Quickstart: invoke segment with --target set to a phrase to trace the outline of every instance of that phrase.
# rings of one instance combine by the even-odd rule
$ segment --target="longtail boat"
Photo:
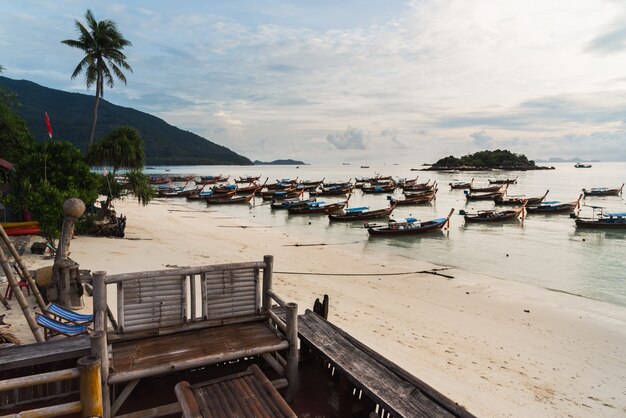
[[[395,183],[392,181],[385,184],[380,184],[362,185],[361,189],[363,193],[371,194],[386,193],[391,193],[395,191],[396,187]]]
[[[208,204],[230,204],[245,203],[249,203],[254,197],[256,193],[251,194],[246,196],[228,196],[230,197],[217,196],[209,197],[205,199]]]
[[[619,196],[623,192],[624,183],[618,188],[606,188],[606,187],[586,189],[582,189],[584,197],[591,196]]]
[[[451,216],[454,211],[452,207],[447,217],[435,219],[430,221],[422,222],[415,218],[406,218],[390,220],[387,226],[370,226],[366,224],[368,232],[371,236],[393,236],[414,235],[441,230],[448,224]]]
[[[172,181],[169,177],[159,176],[151,176],[147,178],[147,182],[148,184],[157,185],[166,184]]]
[[[304,193],[304,189],[298,190],[294,188],[289,189],[281,190],[274,190],[271,194],[267,192],[263,192],[262,196],[261,196],[263,200],[281,200],[297,198],[301,197]]]
[[[343,195],[350,194],[353,189],[352,184],[344,186],[339,186],[323,187],[316,191],[311,193],[312,195],[317,196],[328,196]]]
[[[419,204],[428,203],[435,199],[436,195],[437,189],[432,191],[422,192],[417,192],[414,194],[409,195],[405,195],[405,199],[397,199],[391,196],[386,197],[389,201],[398,205],[414,205]]]
[[[524,195],[516,195],[500,196],[494,197],[494,203],[497,205],[518,205],[523,204],[525,200],[528,205],[537,205],[541,203],[546,197],[550,190],[547,190],[543,196],[533,197],[527,197]]]
[[[489,200],[493,200],[502,196],[505,194],[505,189],[499,188],[498,191],[487,193],[474,193],[466,191],[465,196],[467,201]]]
[[[288,209],[301,206],[305,206],[312,202],[316,202],[316,197],[306,199],[296,198],[285,199],[283,200],[273,200],[270,205],[272,209]]]
[[[453,189],[470,189],[472,186],[474,179],[472,178],[470,182],[460,181],[454,181],[450,183],[449,184],[452,190]]]
[[[391,205],[387,208],[371,210],[367,207],[361,207],[344,209],[329,213],[329,219],[332,221],[351,221],[362,220],[379,219],[389,217],[397,205],[391,202]]]
[[[325,214],[342,209],[347,206],[348,200],[340,202],[328,203],[322,201],[318,201],[310,202],[305,205],[292,207],[288,208],[289,215],[304,214]]]
[[[247,176],[240,176],[239,178],[235,179],[235,183],[252,183],[257,181],[260,179],[261,175],[257,176],[251,176],[245,175]]]
[[[238,189],[238,185],[234,184],[226,184],[224,185],[218,185],[211,188],[211,189],[214,193],[215,194],[226,194],[235,191],[235,193]]]
[[[489,184],[499,185],[512,184],[516,184],[518,176],[517,176],[513,179],[498,179],[492,180],[490,179],[488,180]]]
[[[471,186],[468,190],[472,193],[483,193],[496,192],[502,189],[502,185],[493,185],[495,186],[479,187],[475,187]]]
[[[526,209],[528,213],[539,213],[548,214],[568,212],[573,210],[580,206],[580,201],[584,194],[581,194],[577,200],[570,202],[563,203],[558,201],[545,201],[538,205],[528,206]]]
[[[590,218],[575,217],[575,221],[576,227],[581,228],[604,229],[626,229],[626,213],[612,213],[604,212],[604,208],[600,207],[592,206],[593,210],[593,216]]]
[[[418,192],[430,191],[435,190],[437,186],[436,182],[430,184],[430,179],[428,182],[419,184],[409,185],[408,185],[403,188],[403,193]]]
[[[194,180],[195,175],[184,175],[182,176],[172,176],[171,178],[173,182],[188,182]]]
[[[516,209],[502,211],[488,210],[481,210],[474,214],[467,213],[463,210],[460,210],[459,214],[463,215],[466,223],[491,222],[500,222],[515,219],[521,216],[523,217],[527,201],[522,206]]]
[[[210,197],[217,197],[224,198],[234,196],[237,192],[234,190],[228,192],[216,194],[213,190],[201,190],[187,196],[186,197],[187,200],[204,200]]]
[[[592,166],[591,164],[587,164],[580,162],[579,162],[574,165],[575,168],[592,168]]]
[[[194,188],[188,189],[182,188],[184,189],[176,190],[159,190],[158,193],[158,197],[172,198],[173,197],[187,197],[199,192],[199,188]]]
[[[325,179],[324,177],[323,179],[318,181],[310,180],[305,180],[300,182],[299,185],[304,186],[302,187],[306,190],[314,190],[321,186]]]

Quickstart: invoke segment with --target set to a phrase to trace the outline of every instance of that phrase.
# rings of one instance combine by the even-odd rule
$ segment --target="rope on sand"
[[[357,277],[369,277],[392,276],[408,275],[421,274],[431,274],[440,276],[451,279],[455,278],[453,276],[440,273],[438,272],[441,271],[448,270],[452,268],[444,267],[446,268],[440,268],[428,270],[406,272],[384,273],[329,273],[307,272],[279,271],[273,271],[277,274],[301,275],[330,276]]]

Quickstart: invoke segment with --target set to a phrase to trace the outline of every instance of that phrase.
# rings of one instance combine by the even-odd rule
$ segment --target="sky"
[[[626,0],[489,0],[281,1],[136,0],[132,1],[22,0],[0,3],[0,62],[9,78],[30,80],[51,88],[88,94],[82,75],[73,80],[69,77],[82,56],[81,51],[62,44],[61,40],[77,38],[74,20],[83,21],[88,7],[98,20],[111,19],[133,45],[125,50],[133,72],[127,73],[128,85],[118,82],[113,89],[105,89],[104,98],[113,103],[151,113],[182,129],[189,130],[252,159],[292,158],[315,164],[354,163],[421,163],[485,149],[506,148],[534,159],[554,157],[626,161]]]

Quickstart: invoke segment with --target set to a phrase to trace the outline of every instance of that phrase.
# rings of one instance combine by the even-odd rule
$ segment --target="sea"
[[[261,176],[261,181],[274,182],[278,179],[321,180],[336,182],[380,175],[411,179],[419,176],[419,182],[437,182],[439,190],[435,201],[429,204],[414,206],[397,206],[392,217],[415,217],[423,221],[444,217],[454,208],[449,230],[418,236],[392,237],[370,237],[362,222],[330,222],[327,216],[290,215],[285,210],[273,210],[258,197],[253,205],[207,205],[203,202],[177,199],[177,203],[194,208],[221,212],[226,216],[241,218],[306,237],[306,243],[322,243],[345,246],[342,250],[351,250],[372,257],[389,252],[401,257],[413,258],[541,287],[619,305],[626,306],[626,230],[578,230],[569,214],[542,215],[528,214],[525,219],[497,224],[465,224],[459,209],[471,212],[495,207],[492,201],[466,202],[463,190],[451,190],[449,183],[457,180],[470,181],[473,177],[475,186],[488,184],[489,179],[517,178],[517,183],[509,186],[508,194],[524,194],[528,196],[540,196],[549,190],[546,200],[568,202],[578,198],[583,188],[602,187],[618,188],[626,181],[626,163],[592,163],[592,168],[575,168],[573,163],[548,163],[554,170],[527,171],[449,172],[414,171],[425,167],[392,164],[363,166],[348,164],[337,165],[265,166],[158,166],[145,168],[146,175],[168,174],[229,175],[231,181],[240,176]],[[625,200],[620,197],[589,197],[581,201],[581,216],[592,216],[592,206],[601,206],[612,212],[626,212]],[[388,207],[387,194],[365,194],[356,189],[350,200],[350,207],[368,206],[372,209]],[[345,200],[345,196],[317,198],[328,202]],[[396,197],[401,197],[401,191],[395,191]]]

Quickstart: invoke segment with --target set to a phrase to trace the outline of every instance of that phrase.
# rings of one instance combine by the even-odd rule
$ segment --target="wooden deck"
[[[299,335],[302,342],[310,347],[315,352],[321,354],[323,358],[339,371],[341,377],[347,379],[353,385],[394,417],[473,417],[473,415],[428,385],[389,361],[330,323],[308,309],[305,314],[299,316]]]
[[[184,418],[194,418],[198,417],[215,418],[296,418],[297,416],[263,373],[257,365],[251,365],[246,372],[224,377],[208,382],[191,386],[185,381],[179,383],[176,387],[176,394],[180,404]]]
[[[109,379],[109,383],[116,383],[134,379],[140,377],[152,376],[177,370],[183,370],[224,361],[232,360],[265,352],[287,349],[290,344],[264,322],[252,322],[208,328],[146,339],[113,343],[113,354],[112,369]]]

